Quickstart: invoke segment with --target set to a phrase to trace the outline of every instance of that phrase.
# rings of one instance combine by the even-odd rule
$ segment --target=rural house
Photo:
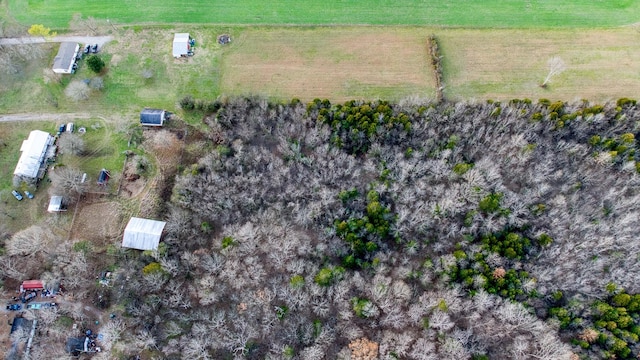
[[[124,232],[122,246],[126,248],[131,248],[141,250],[157,250],[161,236],[166,223],[167,222],[132,217],[126,227]]]
[[[191,48],[193,43],[190,37],[189,33],[175,33],[173,43],[173,57],[176,58],[184,57],[192,55]]]
[[[76,60],[79,50],[79,44],[72,42],[61,42],[58,53],[54,59],[53,70],[54,73],[63,74],[69,74],[73,73]]]
[[[14,179],[18,182],[24,181],[29,184],[34,184],[43,177],[46,169],[46,160],[50,158],[54,157],[56,148],[53,144],[54,140],[53,136],[46,132],[38,130],[32,130],[27,139],[23,141],[20,151],[22,152],[14,172]]]
[[[164,122],[167,118],[167,113],[165,110],[145,108],[141,111],[140,116],[140,121],[141,125],[146,126],[163,126]]]

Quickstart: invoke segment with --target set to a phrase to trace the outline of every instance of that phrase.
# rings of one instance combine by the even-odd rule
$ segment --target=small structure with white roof
[[[157,250],[161,236],[166,223],[161,221],[132,217],[126,227],[124,232],[122,246],[126,248],[131,248],[141,250]]]
[[[173,43],[173,57],[176,58],[184,57],[188,56],[192,54],[191,50],[192,42],[189,33],[175,33]]]
[[[61,212],[62,211],[66,211],[66,209],[63,204],[63,196],[52,196],[49,203],[47,211],[51,213]]]

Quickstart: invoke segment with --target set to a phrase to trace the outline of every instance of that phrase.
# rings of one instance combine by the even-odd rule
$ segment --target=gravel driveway
[[[84,44],[98,44],[100,48],[106,43],[112,40],[114,38],[111,36],[55,36],[50,38],[38,37],[5,38],[0,38],[0,45],[10,45],[33,44],[51,42],[76,42]]]

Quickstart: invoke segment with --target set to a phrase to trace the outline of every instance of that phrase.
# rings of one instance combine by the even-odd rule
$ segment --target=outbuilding
[[[38,280],[27,280],[23,281],[20,288],[20,292],[31,291],[42,290],[44,289],[44,285],[42,281]]]
[[[188,56],[192,54],[191,50],[192,42],[189,33],[175,33],[173,43],[173,57],[176,58],[184,57]]]
[[[30,184],[35,184],[37,180],[42,178],[46,169],[46,160],[51,157],[55,156],[54,138],[49,133],[38,130],[32,130],[27,139],[23,141],[20,150],[22,153],[14,171],[14,176],[18,178],[18,182],[24,181]]]
[[[122,246],[126,248],[131,248],[141,250],[157,250],[161,236],[166,223],[161,221],[132,217],[126,227],[124,232]]]
[[[66,211],[66,210],[63,204],[63,196],[52,196],[49,203],[47,211],[51,213]]]
[[[80,48],[78,43],[70,42],[62,42],[60,45],[59,50],[54,60],[53,69],[52,67],[54,73],[63,74],[70,74],[74,72],[74,67],[78,53]]]
[[[141,111],[140,116],[140,121],[141,125],[146,126],[155,126],[159,127],[163,126],[164,122],[167,118],[167,111],[159,109],[146,108]]]

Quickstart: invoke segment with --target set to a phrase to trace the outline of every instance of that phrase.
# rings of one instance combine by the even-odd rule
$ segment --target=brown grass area
[[[478,98],[482,99],[541,98],[572,100],[583,98],[602,101],[624,97],[636,98],[640,92],[640,32],[630,28],[601,30],[470,30],[454,29],[437,31],[444,60],[446,95],[451,99]],[[563,73],[553,78],[546,89],[539,86],[548,72],[547,60],[555,56],[562,58],[568,67]]]
[[[73,226],[72,239],[96,241],[101,242],[99,245],[103,245],[102,242],[106,243],[114,238],[119,237],[124,227],[124,221],[121,207],[119,203],[111,201],[112,202],[104,202],[82,205],[78,212]]]
[[[221,88],[222,92],[230,94],[258,93],[273,97],[289,99],[295,97],[305,100],[316,98],[327,98],[338,101],[356,98],[375,98],[398,99],[408,95],[420,94],[424,96],[434,96],[434,85],[427,59],[426,35],[421,31],[414,29],[365,27],[341,28],[316,28],[312,29],[286,28],[246,30],[233,40],[223,57]]]

